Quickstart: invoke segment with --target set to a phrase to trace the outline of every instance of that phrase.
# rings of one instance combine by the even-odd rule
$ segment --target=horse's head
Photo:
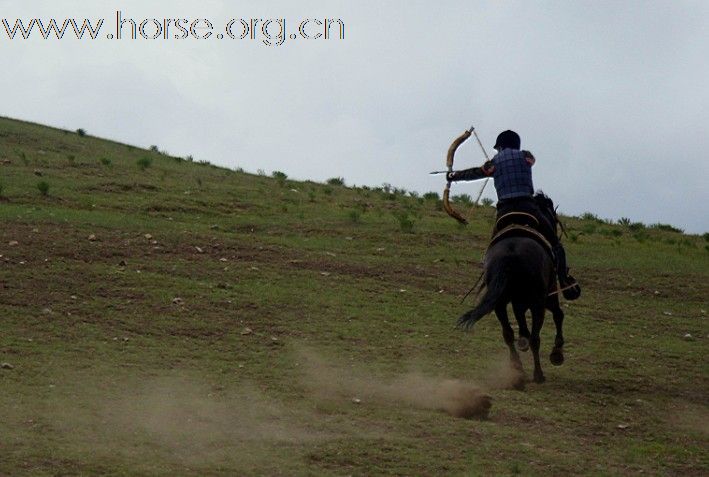
[[[534,198],[538,207],[544,212],[550,212],[556,218],[556,210],[553,201],[540,190],[535,193]]]
[[[537,191],[533,197],[541,213],[546,215],[549,218],[554,229],[556,231],[557,227],[560,227],[563,234],[567,234],[566,233],[564,226],[559,219],[553,201],[541,191]]]

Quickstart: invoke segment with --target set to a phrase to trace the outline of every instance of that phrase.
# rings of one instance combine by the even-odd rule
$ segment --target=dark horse
[[[510,302],[519,328],[519,337],[516,347],[523,351],[527,351],[531,344],[534,360],[534,381],[540,383],[545,381],[539,360],[540,335],[546,307],[552,312],[556,328],[555,344],[550,356],[551,363],[558,366],[564,362],[562,325],[564,316],[559,304],[558,294],[549,295],[556,283],[556,273],[551,255],[540,243],[532,238],[515,236],[500,239],[487,250],[484,263],[485,293],[477,306],[459,318],[458,325],[466,329],[471,327],[484,316],[495,311],[502,328],[503,337],[509,349],[512,366],[521,373],[522,364],[514,342],[514,332],[508,319],[507,306]],[[527,310],[531,310],[532,322],[531,335],[527,325],[525,314]],[[523,386],[523,380],[518,385]]]

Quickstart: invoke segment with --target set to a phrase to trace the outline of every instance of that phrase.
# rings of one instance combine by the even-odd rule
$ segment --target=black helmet
[[[519,135],[513,131],[507,130],[498,135],[496,142],[493,149],[500,150],[507,148],[520,149],[521,144],[521,140]]]

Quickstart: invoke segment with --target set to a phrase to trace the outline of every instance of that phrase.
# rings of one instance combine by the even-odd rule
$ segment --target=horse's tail
[[[482,298],[476,307],[464,314],[458,319],[457,326],[465,329],[469,329],[478,321],[486,315],[492,312],[505,291],[509,280],[508,265],[509,257],[504,257],[491,265],[485,275],[490,278],[486,285],[486,291]]]

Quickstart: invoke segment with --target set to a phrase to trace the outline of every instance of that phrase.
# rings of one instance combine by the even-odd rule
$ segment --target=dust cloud
[[[418,408],[440,410],[456,417],[471,418],[486,418],[492,405],[491,396],[478,386],[463,381],[429,376],[416,372],[411,372],[385,380],[356,367],[346,366],[322,358],[311,351],[301,350],[299,354],[303,367],[303,383],[318,399],[349,399],[356,403],[364,403],[373,402],[389,404],[403,404]]]
[[[239,466],[260,465],[272,458],[274,450],[307,444],[315,444],[340,437],[348,430],[323,426],[306,407],[281,402],[270,398],[254,385],[244,384],[226,388],[203,382],[193,377],[169,376],[171,377],[132,378],[119,383],[120,391],[88,392],[73,399],[66,395],[53,397],[42,420],[62,433],[62,446],[66,449],[90,449],[94,454],[150,465],[149,460],[155,458],[187,466],[198,466],[216,462],[228,463],[237,460]]]

